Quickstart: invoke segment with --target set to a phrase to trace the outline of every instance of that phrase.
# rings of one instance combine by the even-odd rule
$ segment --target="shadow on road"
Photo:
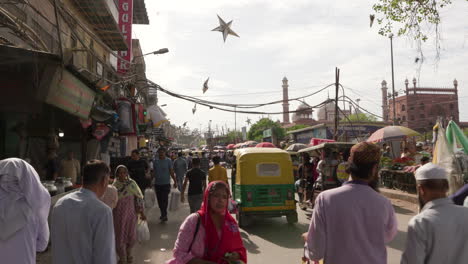
[[[245,232],[241,232],[241,236],[245,247],[247,249],[248,253],[253,254],[258,254],[262,252],[260,251],[259,250],[259,246],[252,241],[249,237],[249,235]]]
[[[394,209],[397,214],[411,215],[415,215],[416,212],[413,211],[397,205],[393,205]]]
[[[390,247],[399,251],[404,251],[406,243],[406,232],[401,231],[399,230],[396,236],[388,245]]]
[[[248,243],[249,239],[249,235],[253,235],[258,236],[268,241],[284,248],[297,249],[303,248],[304,243],[301,238],[301,235],[308,230],[309,225],[302,223],[290,224],[286,223],[286,219],[284,217],[280,218],[255,218],[253,222],[248,226],[243,229],[247,232],[243,235],[244,241]],[[248,252],[256,254],[255,250],[258,251],[258,246],[257,249],[253,248],[254,252]]]

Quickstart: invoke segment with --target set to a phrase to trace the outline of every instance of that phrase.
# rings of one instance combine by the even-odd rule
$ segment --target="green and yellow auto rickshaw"
[[[244,148],[235,151],[236,161],[236,171],[234,189],[234,199],[238,205],[237,219],[240,226],[244,226],[249,224],[254,216],[261,217],[279,217],[286,216],[288,223],[296,223],[298,218],[294,196],[294,180],[291,157],[289,153],[283,150],[275,148]]]

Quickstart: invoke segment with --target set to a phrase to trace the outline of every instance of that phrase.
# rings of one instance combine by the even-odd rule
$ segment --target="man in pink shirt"
[[[306,257],[314,261],[324,259],[325,264],[346,264],[350,263],[369,264],[382,264],[387,262],[386,244],[392,240],[397,233],[397,220],[391,202],[380,194],[373,187],[378,179],[378,169],[380,158],[380,148],[374,144],[363,142],[352,147],[349,162],[352,180],[340,187],[323,192],[317,197],[308,233],[303,235],[306,241],[305,248]]]

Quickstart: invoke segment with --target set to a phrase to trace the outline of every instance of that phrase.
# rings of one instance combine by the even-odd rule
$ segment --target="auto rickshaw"
[[[235,151],[236,161],[236,170],[234,192],[234,200],[238,203],[238,208],[236,216],[240,227],[245,226],[249,224],[254,216],[259,217],[279,217],[286,216],[288,223],[296,223],[298,218],[294,196],[294,180],[291,157],[288,152],[275,148],[243,148]]]
[[[322,161],[323,159],[330,160],[336,159],[336,165],[328,175],[321,175],[314,184],[313,189],[312,206],[313,206],[315,199],[321,191],[337,187],[342,184],[338,181],[336,170],[339,164],[338,157],[341,152],[342,156],[346,162],[349,156],[350,150],[355,144],[354,143],[340,142],[327,142],[318,145],[299,150],[299,154],[308,153],[312,157],[319,157]]]
[[[298,172],[299,165],[301,161],[300,154],[298,152],[288,151],[289,154],[291,158],[292,162],[293,172],[294,178],[296,181],[299,177]]]

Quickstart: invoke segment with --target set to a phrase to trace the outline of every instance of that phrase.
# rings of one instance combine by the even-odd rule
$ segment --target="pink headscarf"
[[[219,237],[215,226],[209,212],[209,202],[210,192],[213,187],[220,184],[224,185],[228,193],[228,198],[230,195],[229,186],[223,181],[214,181],[209,184],[204,193],[204,199],[201,208],[198,212],[200,216],[206,232],[205,251],[204,260],[212,261],[219,264],[223,264],[226,262],[223,260],[225,253],[232,252],[238,252],[241,260],[245,263],[247,263],[247,257],[246,250],[243,244],[239,229],[237,223],[229,213],[226,204],[226,210],[224,216],[224,221],[222,228],[221,236]]]

